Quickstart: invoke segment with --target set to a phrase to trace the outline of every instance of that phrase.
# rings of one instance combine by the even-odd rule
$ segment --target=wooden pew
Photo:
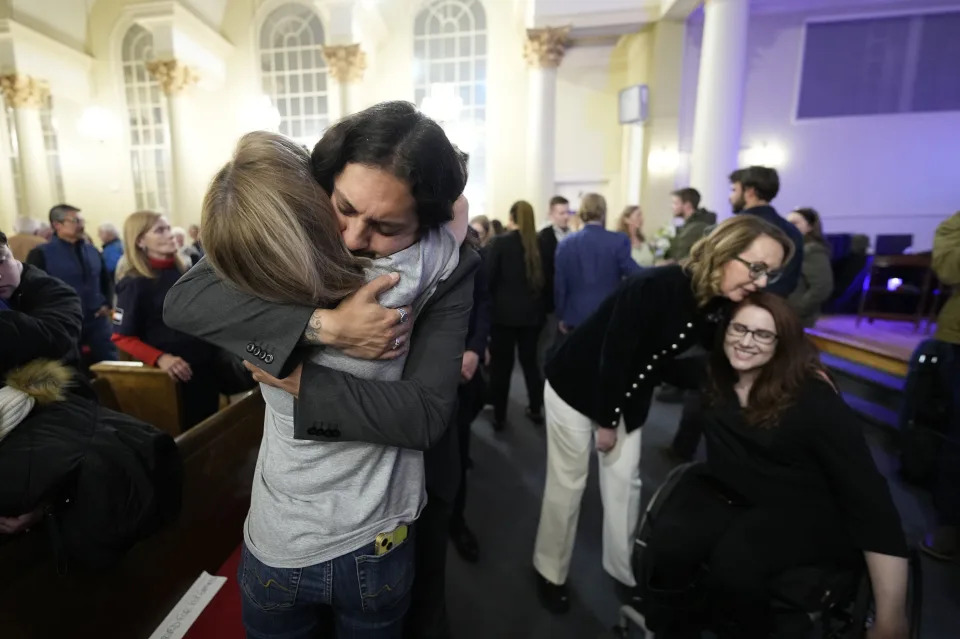
[[[82,570],[75,566],[67,575],[57,575],[44,528],[10,539],[0,535],[0,565],[5,579],[0,580],[0,636],[4,639],[31,639],[51,637],[109,637],[147,639],[203,569],[213,574],[242,540],[242,527],[249,505],[251,485],[263,427],[264,403],[258,390],[176,438],[184,464],[183,508],[177,521],[133,548],[119,565],[109,570]]]
[[[182,432],[183,417],[179,383],[171,379],[166,372],[158,368],[147,366],[137,361],[107,361],[92,365],[89,370],[95,375],[97,380],[104,380],[109,386],[117,410],[141,420],[175,436]],[[100,397],[103,404],[110,405],[105,397]],[[98,390],[98,395],[103,391]]]

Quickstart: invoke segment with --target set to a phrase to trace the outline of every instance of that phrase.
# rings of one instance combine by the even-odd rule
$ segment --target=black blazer
[[[555,309],[554,292],[555,270],[555,257],[557,248],[559,243],[553,225],[541,230],[538,234],[538,240],[544,277],[544,289],[543,293],[544,309],[546,313],[553,313]]]
[[[525,254],[519,231],[511,231],[492,240],[489,246],[488,260],[488,283],[493,306],[492,315],[492,324],[520,327],[539,326],[545,321],[544,296],[544,289],[533,291],[528,284],[526,275]]]
[[[546,377],[554,391],[571,407],[589,417],[601,427],[616,428],[622,414],[628,433],[642,426],[648,414],[653,389],[663,381],[685,388],[698,388],[703,380],[703,365],[697,358],[675,359],[679,355],[696,344],[711,348],[727,304],[722,297],[699,309],[693,294],[690,278],[679,265],[645,269],[628,279],[582,324],[573,331],[546,366]]]

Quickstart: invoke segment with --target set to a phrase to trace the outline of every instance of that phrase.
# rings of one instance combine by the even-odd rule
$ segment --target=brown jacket
[[[25,261],[30,251],[37,246],[44,243],[44,239],[36,235],[16,234],[8,238],[8,243],[13,255],[14,259],[21,262]]]

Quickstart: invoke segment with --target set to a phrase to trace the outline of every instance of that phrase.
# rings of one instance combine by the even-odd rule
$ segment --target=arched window
[[[322,52],[324,40],[323,28],[318,16],[309,6],[291,2],[275,9],[265,19],[260,32],[260,59],[263,90],[269,97],[281,116],[279,132],[309,147],[315,144],[329,124],[327,81],[327,67]]]
[[[416,103],[434,118],[441,121],[451,140],[470,155],[470,174],[467,190],[472,212],[479,213],[485,212],[486,188],[486,155],[485,140],[487,57],[487,37],[485,13],[480,0],[434,0],[422,8],[415,18],[414,29],[414,86]],[[425,108],[424,101],[432,102],[433,109]]]
[[[122,45],[122,65],[129,124],[131,163],[137,208],[168,212],[171,199],[169,170],[170,158],[169,129],[165,100],[158,82],[147,70],[146,63],[153,58],[153,35],[140,25],[133,25],[125,34]]]

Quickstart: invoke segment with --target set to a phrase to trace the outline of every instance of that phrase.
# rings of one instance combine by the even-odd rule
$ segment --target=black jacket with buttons
[[[695,358],[677,358],[681,353],[698,344],[708,348],[712,346],[726,303],[720,298],[699,309],[693,294],[690,277],[677,264],[645,270],[629,278],[582,324],[569,336],[546,366],[546,377],[554,391],[575,410],[589,417],[601,427],[616,428],[622,415],[628,433],[638,428],[646,421],[654,388],[663,381],[685,388],[696,388],[703,382],[703,365]]]

